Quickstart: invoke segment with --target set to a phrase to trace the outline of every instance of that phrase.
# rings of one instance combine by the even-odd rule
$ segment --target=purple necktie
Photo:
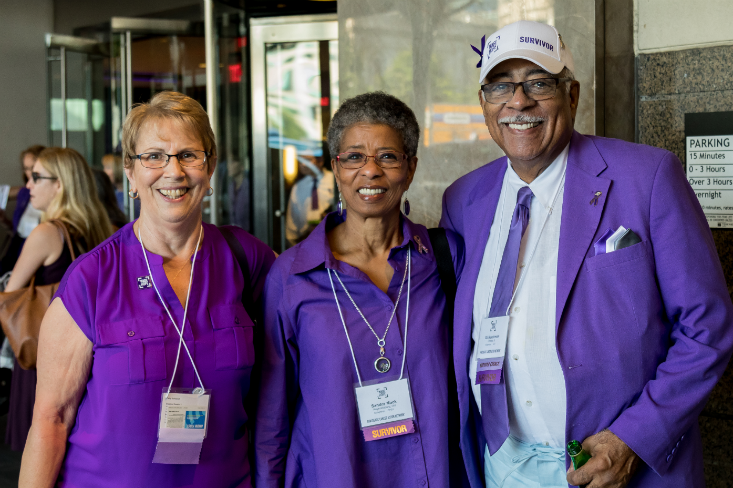
[[[516,277],[519,252],[522,238],[529,222],[530,206],[531,199],[533,195],[529,186],[524,186],[517,193],[517,203],[513,215],[507,241],[503,253],[500,268],[494,290],[489,317],[497,317],[506,315],[513,294]]]
[[[518,191],[517,202],[513,215],[507,241],[504,249],[499,272],[494,290],[489,317],[506,316],[514,290],[521,241],[529,221],[530,205],[533,194],[527,185]],[[484,434],[492,453],[499,449],[509,435],[509,429],[505,382],[503,377],[499,385],[481,384],[481,415]]]

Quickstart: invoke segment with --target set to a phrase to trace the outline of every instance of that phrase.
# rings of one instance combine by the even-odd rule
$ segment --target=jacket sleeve
[[[254,433],[254,485],[260,488],[275,488],[283,486],[286,463],[291,434],[292,416],[298,393],[298,363],[297,350],[292,344],[293,334],[288,315],[283,304],[288,302],[283,296],[283,275],[276,264],[266,282],[264,292],[264,340],[262,356],[258,405]]]
[[[463,229],[458,229],[454,223],[450,211],[450,207],[449,203],[453,201],[448,193],[452,193],[452,187],[449,187],[444,193],[442,199],[442,212],[440,221],[439,226],[460,235],[463,235],[461,231]]]
[[[619,416],[609,428],[631,448],[661,477],[666,473],[680,444],[704,407],[711,391],[722,375],[730,358],[733,345],[733,308],[709,226],[694,192],[686,180],[681,163],[669,152],[663,157],[655,175],[651,194],[649,222],[657,281],[670,329],[668,353],[665,360],[658,365],[655,378],[647,383],[636,402]]]

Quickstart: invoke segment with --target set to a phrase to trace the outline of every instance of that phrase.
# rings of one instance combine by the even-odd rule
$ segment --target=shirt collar
[[[295,256],[290,270],[291,274],[297,274],[317,268],[324,264],[326,268],[343,271],[340,261],[336,260],[331,251],[327,235],[329,231],[346,220],[347,212],[345,209],[343,215],[339,216],[337,212],[332,212],[327,215],[304,241],[294,247]],[[390,257],[410,244],[412,258],[418,256],[433,262],[433,253],[427,230],[424,226],[414,223],[401,213],[401,219],[403,234],[403,242],[391,250]]]
[[[220,239],[223,240],[216,226],[203,222],[202,223],[204,229],[201,243],[201,247],[196,254],[196,261],[199,263],[208,258],[213,245],[220,245]],[[141,244],[135,231],[133,226],[137,219],[125,225],[122,229],[121,237],[124,243],[132,247],[133,256],[137,255],[144,260]],[[165,263],[162,256],[155,254],[146,249],[148,260],[151,266],[161,266]],[[143,233],[143,241],[147,238]]]
[[[508,182],[512,188],[516,187],[517,192],[522,187],[529,186],[533,194],[544,207],[550,207],[558,191],[564,175],[567,164],[569,149],[569,143],[552,163],[534,180],[528,184],[522,180],[513,169],[511,162],[507,156],[508,171],[506,173]]]

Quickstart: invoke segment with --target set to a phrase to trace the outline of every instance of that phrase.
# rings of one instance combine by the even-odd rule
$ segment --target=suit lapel
[[[604,208],[611,182],[609,179],[597,177],[608,167],[591,139],[574,132],[570,144],[563,201],[558,258],[556,331],[573,285],[581,265],[596,233]],[[601,192],[595,205],[591,203],[595,193]]]

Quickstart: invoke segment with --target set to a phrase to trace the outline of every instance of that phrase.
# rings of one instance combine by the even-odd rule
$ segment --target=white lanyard
[[[190,295],[192,284],[197,253],[201,240],[203,229],[201,225],[199,236],[193,256],[192,266],[183,317],[183,326],[179,328],[170,311],[162,297],[154,280],[153,274],[150,267],[143,241],[141,231],[142,224],[139,224],[138,237],[140,241],[148,272],[152,283],[158,297],[169,317],[179,335],[179,341],[175,365],[166,396],[170,393],[177,369],[181,350],[181,343],[184,346],[195,372],[202,390],[206,390],[204,386],[191,354],[183,338],[183,331],[185,327]]]
[[[403,376],[406,356],[407,332],[409,317],[410,290],[411,276],[411,267],[410,250],[408,246],[407,263],[406,261],[407,273],[407,292],[406,307],[405,328],[405,332],[403,344],[403,359],[399,379],[401,380]],[[330,282],[338,310],[349,345],[360,387],[363,386],[357,363],[350,338],[343,316],[337,296],[330,269],[327,268]],[[346,289],[342,281],[341,283],[345,292]],[[333,272],[336,273],[335,269]]]
[[[514,290],[505,314],[508,315],[514,300],[519,289],[523,282],[538,246],[542,234],[555,205],[558,197],[564,187],[564,183],[567,167],[565,167],[560,183],[549,208],[546,214],[538,236],[534,243],[532,250],[520,276],[520,280]],[[505,191],[502,207],[502,219],[500,225],[500,236],[501,234],[501,229],[503,225],[504,217],[503,213],[504,209],[504,204],[506,196],[506,192]],[[493,297],[493,292],[492,295],[492,300],[488,300],[486,311],[486,317],[489,317],[491,304]],[[499,251],[497,248],[494,261],[494,270],[495,268]],[[494,294],[495,292],[496,283],[494,286]]]

